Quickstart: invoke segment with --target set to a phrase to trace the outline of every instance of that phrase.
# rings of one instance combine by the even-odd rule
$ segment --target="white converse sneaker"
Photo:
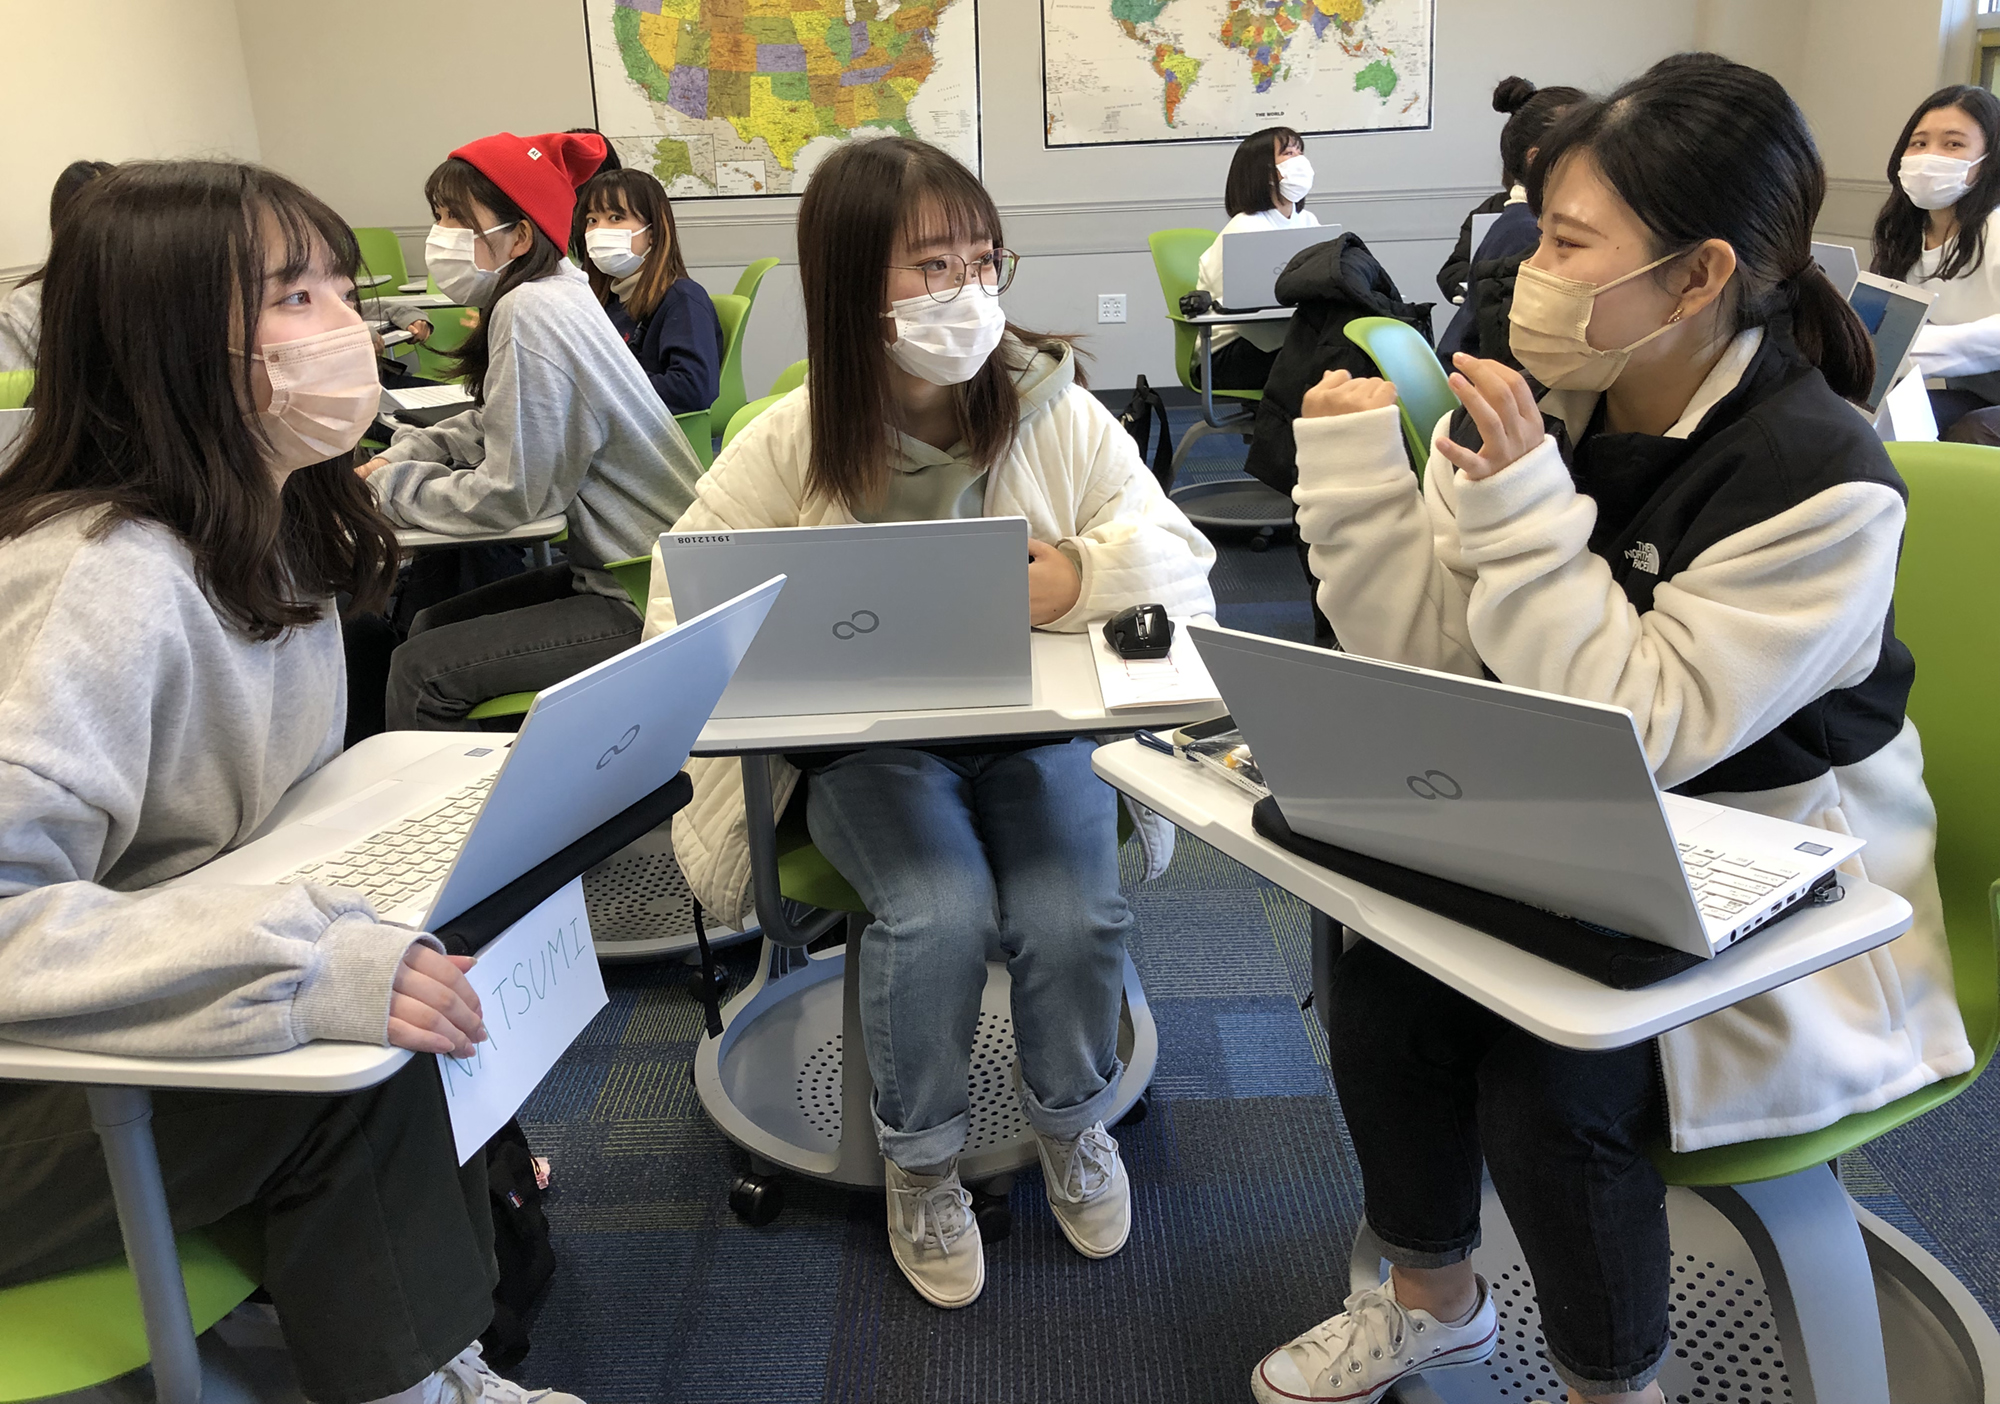
[[[497,1375],[484,1363],[480,1345],[475,1341],[451,1361],[417,1386],[423,1404],[584,1404],[578,1397],[550,1389],[530,1389]]]
[[[1128,1240],[1131,1225],[1129,1180],[1114,1140],[1099,1122],[1072,1140],[1062,1140],[1035,1132],[1049,1203],[1066,1238],[1079,1253],[1095,1260],[1117,1254]]]
[[[968,1306],[982,1293],[985,1278],[982,1243],[971,1205],[971,1195],[961,1186],[955,1162],[944,1176],[913,1175],[885,1159],[884,1166],[889,1237],[896,1262],[918,1293],[934,1305],[947,1309]]]
[[[1497,1339],[1497,1313],[1484,1278],[1478,1280],[1479,1304],[1468,1321],[1458,1327],[1441,1323],[1428,1312],[1404,1308],[1395,1298],[1390,1281],[1348,1296],[1343,1312],[1314,1327],[1263,1359],[1252,1374],[1252,1394],[1259,1404],[1371,1404],[1400,1380],[1433,1368],[1486,1361],[1493,1354]]]

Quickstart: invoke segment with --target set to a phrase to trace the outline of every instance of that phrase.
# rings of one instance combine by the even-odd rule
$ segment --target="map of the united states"
[[[971,70],[972,0],[614,0],[593,9],[592,43],[601,125],[629,162],[637,155],[677,194],[785,194],[797,189],[814,160],[843,140],[873,133],[898,133],[939,141],[971,163],[977,161],[976,75]],[[597,17],[608,10],[609,36],[599,35]],[[631,116],[606,123],[606,109]],[[644,107],[617,101],[637,95]]]

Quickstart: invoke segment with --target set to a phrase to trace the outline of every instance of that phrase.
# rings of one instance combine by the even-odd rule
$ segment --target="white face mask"
[[[1912,203],[1922,210],[1936,210],[1956,204],[1971,185],[1972,170],[1984,157],[1971,161],[1929,153],[1904,155],[1899,166],[1899,182]]]
[[[889,311],[895,321],[898,339],[888,345],[888,353],[898,367],[935,385],[961,384],[976,374],[999,345],[1007,325],[997,297],[989,295],[974,284],[968,284],[952,302],[939,303],[927,294],[892,302]]]
[[[449,228],[434,224],[426,240],[426,270],[445,295],[462,305],[483,306],[483,299],[490,294],[511,258],[492,269],[479,269],[474,260],[475,231],[464,228]],[[489,236],[514,227],[504,224],[485,231],[484,235]]]
[[[1305,155],[1299,154],[1280,161],[1277,166],[1279,181],[1278,191],[1283,198],[1295,203],[1305,198],[1312,188],[1314,174],[1312,165]]]
[[[646,255],[633,251],[631,246],[635,236],[649,232],[650,225],[639,229],[605,228],[590,230],[585,235],[585,247],[588,258],[599,271],[614,279],[622,279],[638,271],[644,264]]]
[[[382,394],[372,337],[366,324],[358,323],[301,339],[267,344],[251,358],[263,364],[272,391],[269,407],[258,414],[260,426],[269,444],[267,460],[276,471],[288,472],[351,453],[377,414]]]

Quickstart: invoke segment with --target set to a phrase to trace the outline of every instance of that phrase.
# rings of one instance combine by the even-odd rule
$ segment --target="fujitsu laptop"
[[[177,884],[311,882],[358,891],[369,897],[381,918],[425,929],[450,920],[643,798],[675,775],[785,583],[781,575],[540,693],[513,738],[474,735],[390,775],[355,796],[287,820],[242,847],[175,880]]]
[[[1811,895],[1833,869],[1864,847],[1857,839],[1657,790],[1630,713],[1617,708],[1245,634],[1195,622],[1188,627],[1289,826],[1310,838],[1701,957],[1714,955]]]
[[[1901,281],[1869,273],[1860,273],[1848,299],[1872,338],[1876,355],[1876,377],[1863,407],[1873,416],[1881,407],[1884,398],[1898,378],[1911,347],[1924,325],[1937,294]]]
[[[1243,311],[1279,306],[1274,284],[1294,257],[1304,250],[1340,237],[1340,225],[1312,225],[1291,228],[1242,230],[1220,236],[1222,247],[1222,275],[1219,302],[1224,308]]]
[[[1019,516],[960,520],[663,534],[658,542],[676,612],[700,610],[780,571],[791,581],[715,709],[717,718],[1024,705],[1032,699],[1027,522]]]
[[[1841,297],[1850,298],[1860,275],[1857,251],[1848,245],[1816,241],[1811,244],[1811,257]]]

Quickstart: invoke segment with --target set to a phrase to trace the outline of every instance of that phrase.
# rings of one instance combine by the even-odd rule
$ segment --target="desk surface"
[[[215,1058],[148,1058],[72,1052],[0,1040],[0,1080],[157,1088],[324,1094],[353,1092],[376,1085],[395,1073],[414,1055],[407,1050],[343,1042],[317,1042],[274,1054]]]
[[[1912,909],[1902,897],[1882,887],[1845,880],[1846,898],[1835,905],[1800,912],[1686,972],[1639,991],[1615,990],[1484,934],[1320,867],[1256,835],[1251,824],[1252,797],[1199,767],[1126,740],[1098,749],[1093,766],[1104,780],[1332,918],[1375,941],[1526,1030],[1561,1046],[1591,1050],[1628,1046],[1887,942],[1910,928]]]
[[[747,718],[711,718],[693,746],[698,756],[906,743],[939,743],[979,739],[1126,731],[1141,728],[1172,727],[1220,714],[1224,709],[1219,700],[1105,711],[1087,636],[1082,634],[1035,631],[1032,636],[1033,697],[1028,705],[880,713],[866,712]]]
[[[1213,312],[1197,316],[1179,318],[1190,326],[1214,326],[1248,322],[1286,320],[1295,314],[1296,309],[1288,306],[1230,312]]]
[[[406,551],[424,548],[458,546],[507,542],[545,540],[559,534],[568,527],[566,516],[558,515],[540,519],[501,531],[476,531],[464,534],[446,534],[418,528],[397,528],[396,537],[399,547]]]

